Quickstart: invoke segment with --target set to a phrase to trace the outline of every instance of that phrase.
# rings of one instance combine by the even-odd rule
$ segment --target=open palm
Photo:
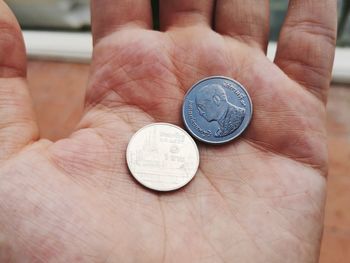
[[[161,32],[152,30],[150,1],[96,0],[92,3],[93,15],[94,54],[84,114],[75,131],[70,137],[54,143],[40,138],[25,80],[25,54],[19,28],[4,3],[0,1],[0,161],[0,262],[7,262],[222,262],[317,262],[322,228],[327,160],[325,125],[325,104],[334,52],[336,0],[291,0],[288,16],[281,34],[275,63],[270,62],[265,55],[268,31],[268,0],[218,0],[214,9],[214,1],[163,0],[160,7]],[[231,143],[218,147],[199,144],[201,163],[196,177],[186,188],[167,194],[149,191],[134,181],[128,171],[125,160],[125,152],[129,139],[140,127],[155,122],[167,122],[182,126],[181,109],[184,94],[196,81],[212,75],[222,75],[234,78],[243,84],[250,93],[254,106],[254,115],[251,124],[243,136]]]

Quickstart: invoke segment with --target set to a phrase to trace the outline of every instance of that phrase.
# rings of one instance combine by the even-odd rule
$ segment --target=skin
[[[152,30],[150,1],[96,0],[92,3],[93,19],[94,52],[83,117],[70,137],[54,142],[40,138],[25,78],[26,70],[25,52],[20,30],[14,17],[4,3],[0,2],[0,262],[202,262],[301,262],[318,262],[322,230],[327,168],[327,153],[325,123],[325,106],[331,73],[336,35],[336,0],[291,0],[287,18],[280,37],[276,59],[271,63],[265,56],[268,34],[268,0],[217,0],[215,9],[212,1],[173,0],[161,1],[160,12],[161,32]],[[236,79],[246,87],[254,104],[254,117],[247,131],[236,141],[221,147],[199,144],[201,163],[196,179],[179,191],[163,194],[150,191],[142,187],[131,178],[125,164],[125,152],[129,139],[140,128],[149,123],[162,121],[182,125],[180,112],[184,94],[192,84],[209,75],[224,75]]]

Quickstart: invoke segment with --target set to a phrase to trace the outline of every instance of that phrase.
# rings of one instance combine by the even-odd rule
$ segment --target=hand
[[[244,0],[218,0],[213,17],[214,1],[174,0],[161,1],[160,12],[161,32],[152,30],[150,1],[140,0],[130,1],[96,0],[92,2],[93,20],[94,53],[85,106],[85,113],[72,136],[56,143],[40,138],[25,79],[26,63],[23,43],[18,25],[4,3],[0,1],[0,159],[0,262],[202,262],[317,262],[322,228],[327,168],[327,154],[325,124],[325,104],[330,80],[335,41],[336,21],[336,0],[291,0],[287,18],[281,33],[275,63],[270,62],[265,56],[268,38],[268,1]],[[182,126],[180,111],[185,92],[197,81],[212,75],[224,75],[236,79],[249,90],[255,109],[253,119],[248,129],[240,139],[221,147],[212,147],[199,143],[201,163],[197,176],[188,186],[176,192],[165,194],[156,193],[143,188],[132,179],[125,163],[125,152],[129,139],[141,127],[152,122],[168,122]]]

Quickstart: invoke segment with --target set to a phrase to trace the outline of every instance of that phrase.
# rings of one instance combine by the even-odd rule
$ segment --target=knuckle
[[[332,27],[313,19],[303,19],[305,20],[300,20],[294,21],[292,20],[286,23],[285,28],[289,30],[298,34],[300,34],[304,34],[304,36],[305,37],[319,37],[323,38],[323,41],[325,41],[333,46],[336,44],[336,31],[334,27]],[[300,36],[301,39],[303,36],[301,35]]]

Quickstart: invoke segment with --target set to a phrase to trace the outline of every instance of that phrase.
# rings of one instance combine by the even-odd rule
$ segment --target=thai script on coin
[[[131,139],[127,148],[127,162],[130,172],[138,182],[148,188],[159,191],[170,191],[178,189],[189,183],[196,174],[199,164],[199,152],[196,144],[190,135],[182,129],[172,124],[160,123],[156,123],[144,127],[137,132]]]
[[[225,143],[230,141],[241,135],[248,126],[252,118],[253,108],[251,100],[247,91],[241,84],[234,80],[226,77],[218,76],[214,76],[202,80],[195,84],[187,93],[184,100],[182,112],[185,125],[188,131],[197,139],[206,143],[219,144]]]

